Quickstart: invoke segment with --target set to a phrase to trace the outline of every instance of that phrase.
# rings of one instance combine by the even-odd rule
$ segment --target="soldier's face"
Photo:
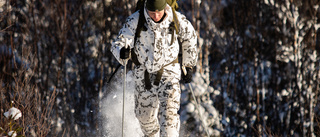
[[[164,14],[164,10],[158,11],[152,11],[146,10],[148,11],[148,15],[153,19],[153,21],[157,22],[160,21]]]

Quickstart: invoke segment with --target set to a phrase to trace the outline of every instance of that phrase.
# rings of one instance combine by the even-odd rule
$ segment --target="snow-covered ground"
[[[106,90],[107,95],[101,100],[101,115],[103,136],[108,137],[118,137],[122,136],[122,111],[123,103],[122,105],[123,99],[123,84],[122,72],[124,71],[120,69],[112,80],[112,82],[107,85]],[[134,84],[132,71],[127,72],[127,82],[125,96],[125,103],[124,136],[127,137],[142,137],[143,135],[140,126],[136,117],[135,118],[134,109],[135,105],[134,98]],[[182,118],[181,121],[180,133],[180,137],[186,137],[190,135],[186,128],[184,124],[189,119]]]

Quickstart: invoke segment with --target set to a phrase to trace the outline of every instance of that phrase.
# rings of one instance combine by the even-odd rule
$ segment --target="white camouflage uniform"
[[[195,66],[197,61],[197,50],[196,46],[197,42],[197,38],[196,33],[191,23],[187,20],[185,16],[176,11],[176,13],[180,24],[179,33],[174,35],[174,43],[170,46],[172,35],[172,33],[169,33],[169,25],[173,20],[173,15],[171,7],[168,4],[165,9],[166,17],[159,23],[155,23],[147,13],[146,8],[144,11],[144,15],[146,19],[145,27],[147,27],[147,31],[141,31],[140,35],[141,37],[137,39],[135,47],[133,42],[139,18],[139,11],[136,12],[128,17],[116,40],[112,44],[111,51],[119,62],[123,65],[123,61],[120,57],[120,50],[125,44],[125,39],[127,39],[127,45],[133,48],[141,65],[135,67],[134,72],[136,88],[135,93],[135,112],[141,126],[142,130],[145,135],[150,137],[159,136],[159,128],[161,137],[179,137],[179,128],[180,122],[178,112],[180,105],[180,86],[179,82],[181,74],[180,65],[179,63],[170,63],[178,58],[179,48],[178,37],[182,43],[182,65],[189,67]],[[145,70],[149,72],[152,88],[146,91],[144,78]],[[157,72],[165,65],[159,86],[153,85]]]

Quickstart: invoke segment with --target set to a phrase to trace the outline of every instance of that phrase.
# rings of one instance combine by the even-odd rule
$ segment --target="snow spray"
[[[102,124],[104,132],[102,136],[109,137],[120,137],[122,134],[122,107],[123,93],[122,78],[123,68],[117,72],[117,73],[112,81],[107,86],[106,90],[107,94],[101,101]],[[135,89],[132,70],[127,73],[127,80],[125,96],[125,112],[124,137],[142,137],[143,135],[138,121],[135,115],[134,110],[135,106],[134,97],[134,89]]]
[[[111,81],[106,87],[105,92],[106,92],[103,98],[100,103],[101,105],[101,117],[102,115],[101,121],[103,133],[102,134],[103,137],[121,137],[122,127],[122,106],[123,84],[122,86],[123,81],[122,74],[124,69],[119,69],[115,74]],[[134,109],[135,108],[134,93],[135,86],[132,71],[127,72],[127,81],[125,97],[125,114],[124,137],[142,137],[143,135],[138,120],[135,116]],[[182,123],[181,122],[180,129],[180,137],[187,137],[191,136]]]

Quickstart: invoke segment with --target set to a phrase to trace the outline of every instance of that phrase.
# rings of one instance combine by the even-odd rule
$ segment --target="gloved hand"
[[[185,83],[190,83],[192,80],[193,69],[190,67],[185,67],[186,69],[187,74],[182,74],[182,78]]]
[[[130,47],[124,48],[126,47],[124,47],[120,49],[120,58],[123,59],[128,59],[130,55]]]

